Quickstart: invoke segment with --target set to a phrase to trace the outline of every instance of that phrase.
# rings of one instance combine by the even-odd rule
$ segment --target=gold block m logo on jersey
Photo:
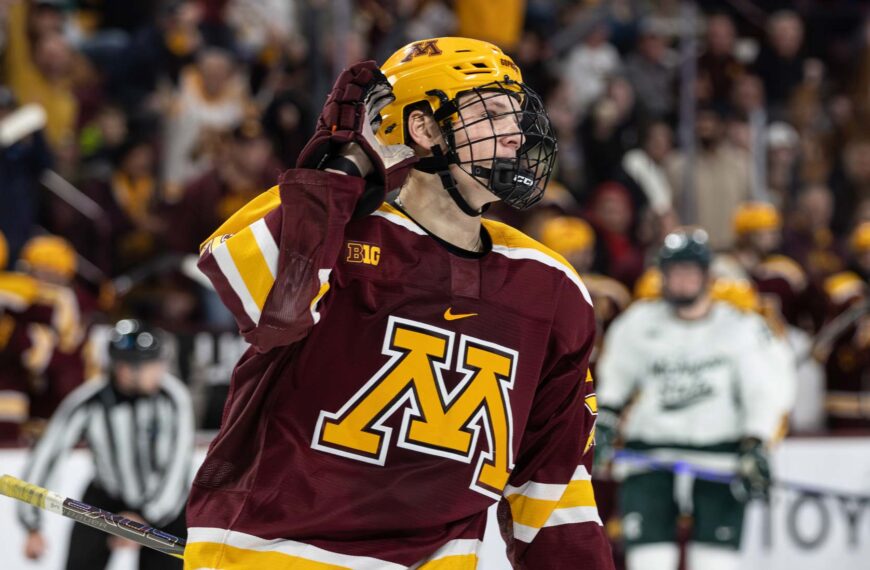
[[[518,356],[516,351],[466,335],[459,336],[455,370],[465,376],[451,391],[446,388],[442,373],[451,369],[455,337],[453,332],[402,318],[390,317],[382,351],[390,359],[338,412],[321,411],[312,442],[313,449],[377,465],[385,465],[394,430],[383,423],[393,415],[404,409],[400,432],[395,443],[398,447],[467,463],[478,462],[469,488],[495,499],[499,498],[513,466],[513,424],[509,394],[514,385]],[[477,452],[480,432],[485,434],[484,448]]]

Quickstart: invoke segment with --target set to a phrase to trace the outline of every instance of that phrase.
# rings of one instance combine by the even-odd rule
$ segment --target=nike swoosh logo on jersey
[[[661,406],[661,411],[677,411],[685,409],[711,397],[709,393],[704,393],[691,396],[681,400],[663,403]]]
[[[445,320],[450,321],[458,320],[470,317],[478,316],[478,313],[456,314],[452,314],[452,308],[448,308],[443,315]]]

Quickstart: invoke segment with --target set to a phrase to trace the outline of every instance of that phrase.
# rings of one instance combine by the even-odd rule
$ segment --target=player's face
[[[781,240],[781,234],[779,229],[768,229],[766,230],[759,230],[752,233],[751,240],[752,247],[760,254],[765,255],[771,254],[779,248]]]
[[[115,370],[116,382],[122,391],[129,394],[144,395],[153,395],[159,390],[167,369],[165,362],[157,360],[137,364],[133,364],[121,362],[116,365]]]
[[[460,117],[455,130],[455,141],[459,158],[463,162],[475,161],[485,163],[495,158],[516,158],[524,139],[520,126],[521,110],[519,100],[514,96],[505,93],[483,92],[479,94],[467,94],[459,97]]]
[[[460,162],[467,165],[467,169],[474,165],[491,168],[494,158],[516,159],[524,141],[524,137],[520,124],[522,113],[519,101],[516,96],[494,92],[483,92],[459,96],[459,118],[456,122],[454,131],[456,151]],[[494,195],[489,192],[480,178],[475,178],[456,165],[451,165],[451,172],[470,203],[476,207],[495,200]]]
[[[676,262],[668,265],[663,272],[663,292],[665,299],[677,305],[687,305],[692,303],[703,295],[707,287],[707,273],[701,266],[693,262]]]
[[[155,394],[159,389],[167,370],[166,364],[162,361],[156,359],[155,361],[147,362],[139,365],[137,372],[137,386],[138,390],[141,394],[148,395]]]

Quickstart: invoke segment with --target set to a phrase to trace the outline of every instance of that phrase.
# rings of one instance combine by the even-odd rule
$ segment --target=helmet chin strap
[[[479,217],[488,209],[489,204],[484,205],[480,210],[476,210],[466,201],[457,188],[456,182],[449,170],[450,161],[438,144],[430,148],[434,156],[422,158],[417,162],[414,168],[423,172],[438,175],[445,190],[462,212],[471,217]]]

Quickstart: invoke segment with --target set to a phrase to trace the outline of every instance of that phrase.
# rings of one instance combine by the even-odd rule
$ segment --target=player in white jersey
[[[705,480],[686,470],[673,471],[617,462],[614,473],[624,480],[621,487],[622,528],[626,542],[628,570],[678,570],[677,521],[681,515],[691,515],[694,523],[688,550],[688,570],[728,570],[737,568],[745,502],[751,496],[766,496],[770,481],[767,453],[770,442],[777,438],[793,398],[793,365],[762,317],[710,298],[710,252],[704,230],[683,228],[667,236],[658,258],[663,277],[663,299],[636,303],[611,324],[597,368],[599,415],[596,429],[597,457],[607,460],[618,431],[626,450],[667,463],[683,462],[711,471],[736,473],[735,484]]]

